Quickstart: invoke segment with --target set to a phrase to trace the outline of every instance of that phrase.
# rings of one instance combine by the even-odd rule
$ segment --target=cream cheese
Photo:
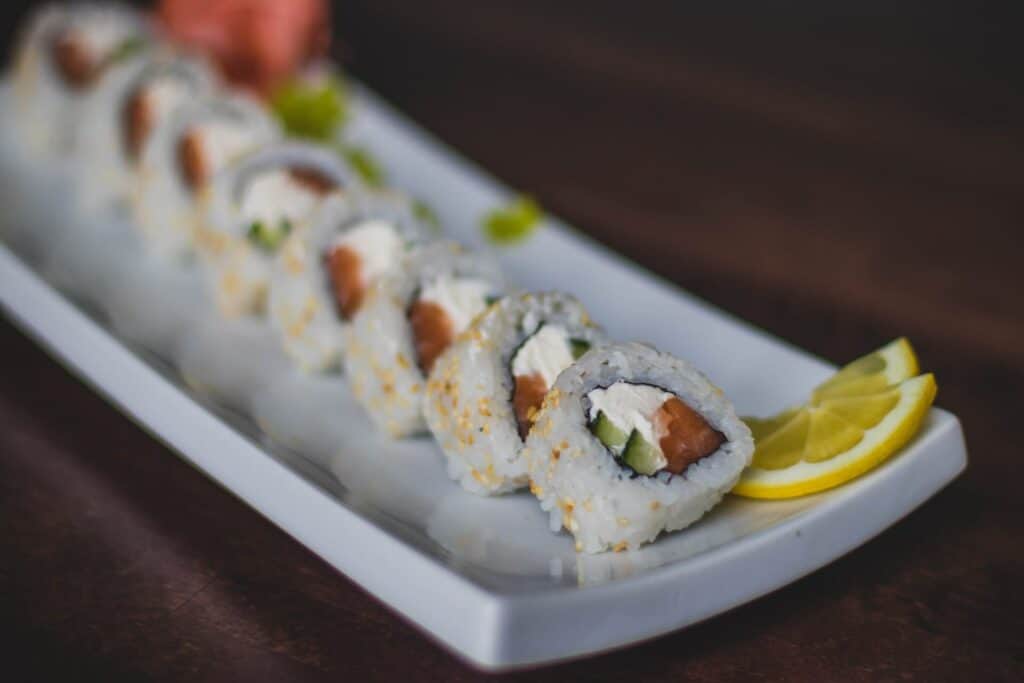
[[[628,435],[635,429],[646,442],[659,451],[658,470],[666,466],[668,462],[660,452],[659,438],[655,431],[653,422],[656,414],[673,395],[654,386],[635,384],[619,381],[606,388],[595,389],[588,394],[590,405],[589,418],[592,422],[600,411],[617,428]]]
[[[180,76],[168,75],[149,82],[144,87],[142,96],[150,115],[153,128],[177,107],[185,102],[189,98],[191,90],[188,85]]]
[[[241,213],[246,223],[260,222],[269,227],[276,226],[283,220],[287,220],[294,224],[300,223],[308,219],[319,203],[320,195],[292,177],[287,169],[274,169],[258,174],[247,183],[241,202]]]
[[[447,274],[439,277],[424,286],[419,297],[420,301],[434,303],[444,310],[452,326],[452,334],[458,334],[467,328],[474,318],[487,308],[487,298],[492,292],[492,287],[488,282],[473,278],[460,278]]]
[[[384,220],[372,219],[361,222],[333,240],[330,246],[331,250],[341,247],[352,249],[360,258],[360,268],[364,285],[368,285],[391,268],[400,258],[404,251],[404,243],[392,224]]]
[[[202,152],[202,157],[206,174],[211,177],[220,169],[252,147],[255,141],[252,131],[235,122],[212,120],[207,122],[194,125],[186,132],[185,136],[191,136],[197,141]]]
[[[560,373],[574,362],[567,332],[563,327],[556,325],[544,325],[520,347],[512,361],[512,376],[531,376],[537,374],[544,378],[545,386],[550,388]]]
[[[123,19],[114,14],[99,14],[80,24],[69,28],[66,35],[72,41],[85,49],[94,61],[100,62],[122,45],[126,41],[132,38],[135,32],[133,27],[126,23]]]

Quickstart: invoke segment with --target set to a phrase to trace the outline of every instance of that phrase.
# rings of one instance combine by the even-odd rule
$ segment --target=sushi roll
[[[654,539],[659,533],[684,528],[710,510],[734,485],[753,455],[753,437],[722,392],[690,364],[640,343],[608,345],[591,351],[561,374],[546,397],[527,440],[524,456],[528,465],[531,489],[550,516],[552,531],[564,527],[574,535],[578,552],[634,549]]]
[[[344,331],[363,303],[367,291],[377,279],[390,271],[412,247],[430,241],[432,229],[418,218],[412,203],[403,196],[389,192],[363,192],[352,196],[350,201],[328,200],[305,230],[292,233],[282,246],[275,263],[270,285],[268,309],[271,324],[278,331],[284,350],[306,371],[333,370],[339,365],[344,343]]]
[[[75,155],[79,166],[80,200],[85,209],[98,209],[112,202],[129,199],[137,172],[141,167],[142,154],[155,132],[180,109],[212,89],[215,81],[212,73],[204,62],[159,50],[126,60],[108,74],[103,93],[91,98],[83,109],[80,127],[80,138],[75,147]]]
[[[559,293],[513,295],[503,298],[484,313],[467,332],[461,335],[436,361],[427,385],[424,413],[428,425],[447,458],[449,475],[469,491],[481,494],[500,494],[525,486],[529,479],[521,450],[546,393],[561,372],[591,348],[604,342],[604,334],[594,325],[581,304],[574,297]]]
[[[371,286],[346,333],[344,363],[353,393],[380,429],[395,437],[402,437],[425,431],[426,426],[421,411],[426,380],[436,360],[472,321],[503,294],[505,285],[497,267],[479,254],[473,254],[450,242],[437,242],[410,252],[398,266]]]
[[[141,163],[133,196],[133,210],[135,221],[150,251],[166,258],[183,258],[192,252],[198,219],[198,198],[208,187],[213,177],[223,168],[244,155],[279,138],[280,131],[273,117],[256,101],[247,96],[213,94],[187,105],[156,127],[143,149]]]
[[[359,190],[358,177],[335,150],[307,143],[281,142],[263,147],[241,158],[220,172],[201,196],[202,221],[197,225],[196,240],[197,248],[206,267],[216,303],[222,313],[231,316],[264,311],[273,262],[278,251],[290,233],[304,229],[325,200],[344,201]]]
[[[27,142],[36,153],[49,157],[67,155],[72,148],[82,105],[102,84],[108,70],[152,43],[152,32],[148,21],[138,11],[112,4],[83,4],[63,6],[48,5],[34,13],[21,34],[14,59],[14,89],[17,117]]]

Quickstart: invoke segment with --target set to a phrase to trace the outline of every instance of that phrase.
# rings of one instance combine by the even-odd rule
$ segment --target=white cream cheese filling
[[[186,81],[179,76],[170,74],[150,81],[144,85],[140,94],[142,98],[150,116],[151,126],[150,131],[154,128],[177,107],[186,102],[191,94],[191,89]]]
[[[343,247],[351,250],[358,255],[360,262],[360,270],[364,286],[368,286],[377,278],[389,270],[397,263],[404,251],[405,245],[394,226],[387,221],[379,219],[371,219],[362,222],[335,238],[328,247],[330,251]]]
[[[69,40],[86,50],[92,60],[97,63],[103,61],[125,42],[135,35],[134,27],[127,24],[122,18],[112,14],[102,14],[91,17],[86,21],[68,28],[64,33],[65,39]]]
[[[246,186],[242,197],[240,211],[246,223],[260,222],[268,228],[276,229],[281,222],[286,220],[294,224],[303,223],[313,212],[319,203],[320,195],[292,176],[287,169],[273,169],[261,173],[250,179]]]
[[[593,389],[588,395],[590,402],[589,420],[593,421],[600,411],[618,429],[628,436],[635,429],[645,441],[659,452],[660,461],[657,470],[667,465],[667,460],[660,453],[659,437],[655,432],[654,417],[664,404],[675,396],[670,393],[653,386],[619,381],[606,388]]]
[[[549,325],[545,324],[520,347],[512,360],[512,375],[516,377],[525,376],[540,375],[548,388],[552,386],[559,374],[573,363],[574,359],[572,353],[567,330],[559,325]]]
[[[181,138],[191,137],[197,143],[202,155],[204,173],[211,178],[216,172],[253,147],[256,139],[251,130],[235,121],[211,120],[206,122],[192,125]]]
[[[492,287],[488,282],[474,278],[461,278],[446,274],[435,279],[423,287],[419,297],[419,301],[437,304],[446,314],[451,324],[453,334],[457,335],[466,329],[475,317],[487,308],[487,297],[492,294]]]

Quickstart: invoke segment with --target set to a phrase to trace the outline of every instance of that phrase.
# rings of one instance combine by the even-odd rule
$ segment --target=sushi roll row
[[[369,187],[334,144],[289,140],[263,101],[225,85],[207,61],[159,41],[142,16],[116,7],[87,6],[39,12],[25,35],[16,68],[24,111],[45,110],[51,118],[26,119],[36,128],[51,130],[49,153],[68,154],[82,165],[82,204],[123,207],[153,257],[174,262],[195,261],[207,282],[210,299],[222,316],[263,316],[301,372],[342,372],[375,428],[395,439],[430,433],[438,443],[451,478],[476,495],[499,495],[528,487],[549,515],[552,530],[567,529],[581,552],[630,549],[694,522],[721,500],[752,459],[752,436],[723,394],[689,363],[639,343],[613,343],[575,297],[561,292],[529,293],[514,288],[490,257],[441,238],[401,192]],[[57,122],[55,108],[73,123]]]

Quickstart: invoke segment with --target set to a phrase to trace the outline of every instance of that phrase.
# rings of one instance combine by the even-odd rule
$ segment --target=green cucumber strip
[[[614,425],[608,417],[603,412],[599,411],[596,417],[591,423],[589,427],[591,431],[604,445],[610,449],[617,450],[627,443],[627,434]]]
[[[278,224],[276,229],[268,228],[266,224],[262,221],[257,220],[252,222],[247,232],[247,238],[257,246],[265,250],[271,251],[277,249],[292,230],[292,223],[287,219],[282,219]]]
[[[576,338],[570,338],[569,340],[570,350],[574,360],[577,360],[589,350],[591,346],[590,343],[584,340]]]
[[[634,429],[627,442],[621,456],[623,462],[639,474],[652,475],[658,471],[661,458],[659,450],[648,442],[640,435],[639,431]]]
[[[106,60],[106,64],[114,64],[133,56],[143,50],[147,45],[146,41],[140,37],[132,37],[124,40],[109,54]]]

